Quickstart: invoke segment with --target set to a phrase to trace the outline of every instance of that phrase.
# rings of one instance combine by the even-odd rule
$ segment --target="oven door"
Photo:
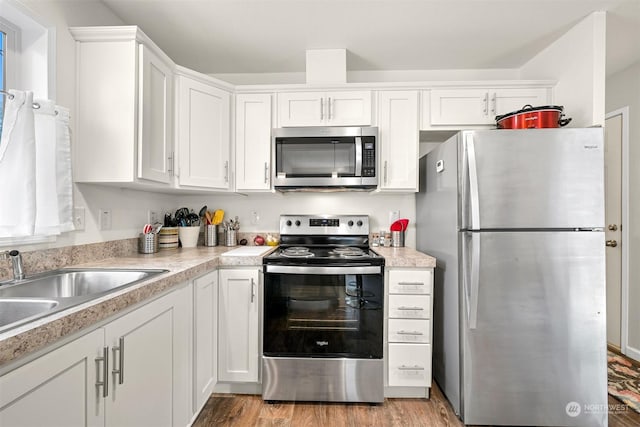
[[[383,266],[298,266],[266,265],[264,287],[264,316],[263,351],[265,356],[298,357],[336,357],[382,359],[383,353]]]

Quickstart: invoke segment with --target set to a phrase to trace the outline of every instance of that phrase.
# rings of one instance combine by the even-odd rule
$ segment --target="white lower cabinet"
[[[433,269],[397,269],[389,268],[388,273],[387,333],[388,355],[387,385],[391,387],[422,388],[428,396],[428,390],[431,386],[431,374],[432,352],[431,344],[432,330],[432,305]],[[394,393],[394,397],[405,397],[401,392]],[[412,393],[406,397],[415,397]]]
[[[257,383],[259,379],[259,341],[260,337],[259,300],[260,281],[259,266],[247,269],[220,269],[219,274],[219,285],[218,374],[218,380],[222,382],[234,382]]]
[[[188,285],[141,307],[115,320],[0,377],[0,425],[14,426],[41,425],[79,426],[134,426],[186,425],[189,420],[189,329],[190,325],[189,310],[191,289]]]
[[[194,413],[198,413],[208,400],[216,383],[217,377],[217,333],[218,271],[214,271],[198,278],[193,281],[194,310],[193,314],[194,360],[193,378],[194,396],[193,408]]]

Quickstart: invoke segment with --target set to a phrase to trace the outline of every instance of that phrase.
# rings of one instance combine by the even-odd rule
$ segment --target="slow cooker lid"
[[[526,113],[548,111],[552,111],[562,113],[563,109],[563,106],[559,106],[551,105],[534,107],[530,105],[526,105],[520,110],[519,110],[501,115],[496,116],[495,120],[498,122],[507,118],[517,115]]]

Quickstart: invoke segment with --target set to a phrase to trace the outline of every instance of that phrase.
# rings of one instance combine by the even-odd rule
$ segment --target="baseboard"
[[[214,389],[214,393],[233,394],[243,394],[262,395],[262,388],[261,384],[253,383],[217,383]]]
[[[385,398],[430,398],[430,388],[418,387],[392,387],[386,386],[384,392]]]
[[[632,359],[634,359],[635,362],[640,364],[640,350],[634,348],[629,346],[627,346],[627,352],[626,356]]]

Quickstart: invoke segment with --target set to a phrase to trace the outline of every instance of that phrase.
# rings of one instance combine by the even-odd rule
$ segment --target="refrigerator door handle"
[[[469,179],[469,186],[470,198],[469,202],[471,221],[471,230],[480,230],[479,198],[477,166],[474,143],[472,134],[466,134],[464,139],[467,156]]]
[[[471,233],[472,245],[470,283],[468,320],[469,329],[476,329],[477,323],[478,297],[479,290],[480,258],[480,242],[481,238],[480,233]]]
[[[462,281],[465,312],[467,324],[469,329],[476,329],[477,319],[478,294],[479,282],[480,238],[479,233],[468,232],[464,232],[462,255],[462,262],[463,268]],[[471,253],[469,253],[469,245],[471,245]]]

